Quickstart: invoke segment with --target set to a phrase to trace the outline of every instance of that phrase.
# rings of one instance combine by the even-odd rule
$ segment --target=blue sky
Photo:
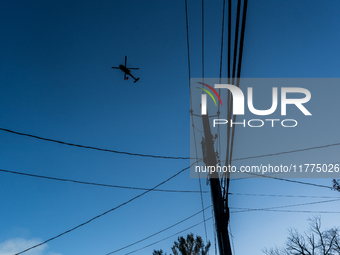
[[[0,109],[1,127],[17,131],[68,142],[137,153],[186,157],[190,156],[190,114],[184,1],[58,1],[18,1],[1,1],[0,8],[1,49],[0,54]],[[338,78],[340,63],[339,2],[335,0],[323,1],[319,0],[281,1],[249,0],[242,70],[242,77],[255,78]],[[138,195],[141,191],[99,187],[32,178],[0,172],[0,255],[9,255],[19,251],[26,245],[46,240]],[[93,182],[150,188],[190,165],[188,160],[155,159],[116,154],[66,146],[16,135],[0,131],[0,169]],[[201,210],[200,194],[150,192],[144,196],[30,253],[34,255],[106,254],[161,230]],[[236,131],[234,157],[242,157],[291,150],[339,142],[337,113],[339,88],[325,86],[320,90],[310,87],[313,101],[310,105],[313,117],[296,130],[267,133],[246,129]],[[315,214],[258,211],[232,214],[230,223],[232,230],[235,254],[261,254],[261,248],[284,244],[288,227],[295,227],[302,231],[307,229],[307,218]],[[273,180],[251,179],[232,181],[230,191],[243,194],[299,195],[340,197],[337,193],[326,189]],[[222,1],[205,0],[205,77],[219,77]],[[188,0],[192,77],[201,77],[201,2]],[[327,200],[327,198],[257,197],[242,195],[235,195],[230,198],[230,207],[262,208]],[[338,163],[338,147],[274,157],[269,160],[252,162],[291,163],[298,161],[304,163]],[[124,254],[171,235],[202,221],[202,215],[198,215],[176,227],[116,254]],[[187,171],[160,187],[166,189],[199,190],[198,179],[191,179]],[[129,66],[141,68],[133,73],[140,78],[140,82],[124,81],[122,71],[110,69],[123,63],[126,54]],[[338,211],[337,201],[322,204],[296,207],[295,210]],[[176,236],[138,252],[150,255],[155,248],[169,252]],[[330,227],[339,222],[338,214],[323,214],[322,221],[323,227]],[[212,221],[207,221],[208,239],[213,242],[211,254],[215,253]],[[308,182],[331,186],[331,179],[307,179]],[[202,224],[189,231],[205,237],[204,228]],[[211,203],[209,193],[203,195],[205,207]],[[204,179],[202,184],[204,191],[209,189]],[[224,68],[226,65],[226,47],[224,53]],[[227,77],[225,67],[222,76]],[[211,217],[211,209],[205,215]]]

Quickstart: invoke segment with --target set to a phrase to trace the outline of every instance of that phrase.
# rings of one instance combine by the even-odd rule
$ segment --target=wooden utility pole
[[[228,203],[224,203],[222,196],[220,181],[219,176],[217,172],[214,172],[209,175],[211,192],[212,196],[216,228],[219,249],[220,251],[220,255],[232,255],[229,236],[228,231],[229,213],[229,209],[227,206]],[[213,136],[211,133],[209,119],[208,115],[202,115],[204,134],[205,138],[202,142],[203,155],[204,161],[208,170],[208,166],[217,166],[217,161],[214,146]],[[225,198],[228,199],[228,196]],[[224,208],[226,204],[226,208]]]

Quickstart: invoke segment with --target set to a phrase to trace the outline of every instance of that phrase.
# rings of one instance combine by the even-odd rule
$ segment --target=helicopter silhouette
[[[139,70],[139,68],[127,68],[126,63],[127,65],[127,56],[125,56],[125,65],[120,65],[117,67],[113,67],[111,68],[118,69],[119,69],[124,72],[124,80],[128,80],[130,78],[127,76],[131,76],[134,80],[134,84],[135,83],[141,78],[136,78],[131,74],[131,70]]]

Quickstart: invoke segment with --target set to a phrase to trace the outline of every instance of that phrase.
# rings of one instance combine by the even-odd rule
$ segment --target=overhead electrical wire
[[[89,182],[77,180],[62,178],[53,177],[49,176],[26,173],[8,170],[0,169],[0,172],[13,174],[26,176],[44,179],[67,182],[82,184],[89,185],[106,187],[115,188],[127,189],[138,190],[151,190],[147,188],[127,186],[107,184],[101,183]],[[236,193],[232,192],[228,194],[230,195],[251,196],[260,196],[283,197],[287,197],[310,198],[336,198],[329,196],[313,196],[295,195],[291,195],[269,194],[262,194],[240,193]],[[161,189],[153,189],[152,191],[164,192],[185,193],[210,193],[210,191],[203,191],[183,190]],[[276,178],[284,181],[290,181],[301,184],[309,185],[326,188],[333,188],[330,186],[328,186],[310,183],[285,179],[281,178]],[[270,178],[272,177],[267,177]]]
[[[42,140],[61,144],[66,145],[89,149],[115,153],[121,154],[125,154],[134,156],[149,157],[155,158],[174,159],[187,159],[185,160],[192,159],[189,157],[184,157],[164,156],[154,155],[135,153],[120,151],[96,147],[77,144],[62,141],[48,138],[45,138],[38,136],[6,129],[0,127],[0,131],[3,131],[19,135],[25,136]],[[281,152],[251,156],[233,159],[233,161],[252,159],[266,157],[274,156],[299,152],[317,149],[321,149],[330,147],[339,146],[340,144],[340,143],[334,143],[330,144],[318,146],[315,146],[302,149],[299,149]]]
[[[168,239],[174,236],[176,236],[181,233],[186,231],[199,225],[205,222],[203,221],[200,222],[187,228],[176,233],[172,235],[162,239],[153,243],[140,248],[125,254],[126,255],[131,254],[146,248],[163,241]],[[206,219],[206,221],[210,220],[214,217],[210,217]]]
[[[238,61],[237,76],[237,78],[240,78],[241,76],[241,70],[243,53],[243,49],[245,32],[246,22],[247,10],[248,0],[244,0],[243,10],[242,19],[241,30],[240,41],[240,45]],[[238,88],[239,86],[239,81],[237,84]]]
[[[239,87],[239,80],[241,73],[242,60],[243,52],[243,46],[245,30],[246,23],[247,5],[248,0],[244,0],[243,9],[242,21],[241,26],[240,45],[238,50],[238,44],[237,45],[238,37],[238,33],[239,33],[238,29],[240,17],[240,10],[241,0],[238,0],[237,9],[237,13],[235,33],[234,56],[234,60],[233,67],[236,63],[235,55],[238,53],[237,77],[236,86]],[[226,165],[231,165],[232,161],[233,151],[234,138],[235,134],[235,127],[231,131],[228,124],[227,131],[227,146],[226,161]],[[230,173],[226,173],[228,174],[222,178],[221,183],[224,183],[223,192],[223,198],[225,202],[225,207],[228,211],[228,198],[230,179]],[[236,120],[236,115],[232,115],[232,111],[233,99],[229,90],[228,91],[228,99],[227,118],[232,120],[235,124]],[[233,69],[233,77],[232,84],[234,84],[235,73]],[[230,66],[228,66],[228,73],[230,73]],[[227,78],[230,79],[230,76]],[[231,3],[230,6],[231,8]]]
[[[213,205],[209,205],[209,206],[198,212],[176,223],[164,229],[159,231],[140,240],[125,246],[114,251],[108,253],[105,255],[109,255],[117,252],[132,246],[143,241],[148,239],[165,231],[186,221],[191,218],[199,214],[203,211],[211,207]]]
[[[205,75],[204,70],[204,0],[202,0],[202,78],[203,78],[202,82],[204,83],[204,79]],[[204,224],[205,235],[206,241],[207,243],[207,233],[206,222],[205,213],[203,209],[204,207],[204,202],[202,192],[201,194],[201,199],[202,213]],[[198,175],[200,191],[202,190],[200,174],[199,172]],[[198,158],[197,150],[196,145],[196,139],[194,136],[195,144],[196,154],[196,158]],[[192,117],[193,119],[193,116]],[[195,131],[194,132],[195,134]]]
[[[233,253],[235,255],[236,254],[235,250],[234,241],[234,235],[233,237],[231,226],[229,222],[228,227],[228,229],[230,233],[231,240]]]
[[[329,189],[333,189],[333,187],[332,186],[328,186],[324,185],[311,183],[300,181],[293,180],[289,179],[281,178],[267,175],[263,175],[251,173],[247,173],[247,174],[252,175],[254,175],[260,178],[268,178],[283,181],[295,183],[306,185],[312,186],[325,188]],[[250,178],[241,178],[237,179],[231,179],[234,181],[239,180],[248,179]]]
[[[237,77],[236,86],[239,87],[239,79],[241,75],[242,58],[243,54],[243,49],[245,32],[246,20],[247,10],[247,6],[248,0],[244,0],[243,11],[241,28],[240,43],[239,53],[238,60]],[[231,165],[232,159],[233,147],[235,132],[235,128],[232,129],[231,142],[231,147],[229,161]],[[233,121],[235,124],[236,120],[236,115],[233,115]]]
[[[336,198],[338,199],[327,200],[314,202],[298,204],[288,205],[283,206],[279,206],[264,208],[242,208],[232,207],[229,209],[235,209],[240,211],[233,211],[232,213],[250,212],[251,211],[259,211],[268,210],[277,209],[291,207],[301,206],[310,205],[325,203],[331,202],[340,201],[340,198]]]
[[[181,170],[164,181],[158,184],[152,188],[130,199],[125,202],[98,215],[72,228],[42,242],[17,253],[14,255],[18,255],[21,254],[38,247],[51,241],[60,237],[77,229],[111,212],[127,204],[148,193],[153,190],[169,181],[183,172],[191,167],[192,166],[190,166]]]
[[[122,154],[133,156],[148,157],[152,158],[173,159],[190,159],[190,157],[184,157],[164,156],[147,154],[135,153],[128,152],[102,148],[91,146],[81,145],[62,141],[49,138],[46,138],[30,134],[24,133],[2,128],[0,128],[1,131],[3,131],[15,134],[24,136],[38,139],[46,141],[53,142],[61,144],[66,145],[83,148],[96,150],[101,151],[109,152],[113,153]]]
[[[192,104],[192,97],[190,81],[191,80],[190,61],[190,55],[189,34],[188,13],[188,11],[187,0],[185,0],[185,6],[186,26],[187,45],[188,67],[189,88],[190,98],[190,109],[192,126],[193,130],[194,142],[195,148],[196,158],[198,158],[197,146],[196,141],[196,136],[195,127],[193,115]],[[202,68],[203,78],[204,76],[204,0],[202,0]],[[207,235],[205,219],[204,204],[200,174],[198,172],[199,178],[198,177],[199,184],[200,194],[202,210],[202,214],[204,222],[205,234],[207,240]]]
[[[323,201],[319,201],[310,203],[296,204],[281,206],[272,207],[266,208],[254,208],[256,209],[250,208],[238,208],[243,210],[239,211],[232,211],[229,213],[238,213],[247,212],[262,211],[283,212],[308,212],[315,213],[313,212],[320,213],[340,213],[340,212],[319,211],[301,211],[281,210],[276,210],[276,208],[283,208],[301,206],[316,204],[331,202],[339,201],[340,199],[340,198],[336,199]],[[147,245],[140,248],[127,253],[125,255],[131,254],[146,248],[163,241],[168,239],[181,233],[197,226],[203,223],[205,221],[202,221],[198,223],[191,226],[172,235],[166,237],[162,239]],[[206,222],[207,221],[214,218],[212,217],[206,219]],[[236,208],[230,207],[232,208],[230,209],[238,209]],[[105,255],[109,255],[112,253],[109,253]],[[127,247],[134,245],[132,244]]]
[[[222,21],[222,26],[221,24],[222,29],[221,34],[221,45],[220,58],[220,62],[219,83],[223,83],[221,82],[222,76],[223,56],[224,36],[225,15],[226,2],[227,1],[223,0]],[[231,0],[229,0],[229,7],[228,12],[229,10],[228,27],[228,78],[228,84],[229,82],[230,62],[230,31],[231,9],[230,11]],[[221,154],[220,127],[218,124],[217,132],[217,136],[218,138],[216,146],[216,150],[218,154],[219,158]],[[214,239],[215,249],[215,255],[217,254],[217,228],[215,220],[214,219],[213,226]],[[220,104],[218,104],[217,117],[219,120],[220,116]],[[221,93],[221,89],[219,89],[218,94],[220,97]],[[225,189],[223,189],[223,192],[225,192]],[[214,214],[213,210],[211,214]],[[224,197],[223,194],[222,197]]]
[[[232,7],[231,0],[228,0],[228,73],[228,83],[230,82],[231,72],[231,13],[232,15],[231,9]],[[225,5],[225,0],[224,3]]]
[[[62,178],[53,177],[49,176],[26,173],[8,170],[2,169],[0,169],[0,172],[13,174],[26,176],[38,178],[51,180],[58,181],[69,182],[73,183],[89,185],[106,187],[115,188],[127,189],[138,190],[151,190],[147,188],[117,185],[107,184],[101,183],[89,182],[77,180]],[[204,193],[208,193],[211,191],[202,191],[182,190],[162,189],[153,189],[152,191],[164,192],[185,193],[198,193],[202,192]]]
[[[223,57],[223,53],[224,37],[224,31],[225,15],[225,1],[227,0],[223,0],[223,4],[222,17],[222,24],[221,41],[221,45],[220,62],[220,72],[219,76],[221,80],[222,75],[222,71]],[[228,46],[229,44],[229,37],[228,39]],[[218,110],[220,106],[218,103]],[[229,53],[228,54],[229,56]],[[219,90],[220,92],[220,89]]]
[[[263,211],[273,212],[277,212],[294,213],[309,213],[320,214],[318,213],[323,214],[339,214],[340,212],[340,211],[336,212],[332,211],[320,211],[304,210],[296,210],[294,211],[290,210],[270,209],[264,209]]]
[[[202,0],[202,73],[203,83],[204,81],[204,0]]]
[[[262,176],[265,178],[269,178],[283,181],[295,183],[306,185],[312,186],[325,188],[330,189],[334,188],[333,187],[319,184],[310,183],[299,181],[287,179],[281,178],[270,176]]]
[[[302,195],[292,195],[274,194],[263,194],[241,193],[236,193],[232,192],[228,194],[230,195],[243,196],[256,196],[273,197],[281,197],[298,198],[331,198],[336,199],[336,197],[332,196],[320,196]]]
[[[221,37],[221,43],[220,62],[220,66],[219,79],[220,77],[219,83],[221,83],[222,75],[223,57],[224,36],[225,15],[226,0],[223,0],[222,17],[222,23],[221,28],[222,26]],[[218,125],[217,130],[217,137],[218,137],[216,145],[216,150],[219,156],[221,152],[220,132],[220,125]],[[220,104],[218,104],[217,117],[219,120],[220,118]],[[218,90],[218,95],[221,96],[221,89]]]
[[[251,156],[239,158],[233,159],[233,161],[245,160],[250,159],[266,157],[275,156],[280,155],[293,153],[305,151],[317,149],[327,148],[328,147],[339,146],[340,144],[340,143],[332,143],[334,144],[330,144],[319,146],[309,147],[307,148],[294,150],[281,152],[275,153],[266,154],[254,156]]]
[[[190,63],[190,57],[189,36],[189,32],[188,17],[188,13],[187,0],[185,0],[185,5],[186,21],[186,30],[187,42],[188,64],[189,80],[189,88],[191,91],[190,81],[191,76]],[[190,98],[191,96],[191,92],[190,93]]]
[[[232,84],[234,84],[235,83],[236,71],[237,56],[238,44],[239,24],[240,16],[240,12],[241,0],[238,0],[236,15],[235,31],[234,44],[233,64],[232,73]],[[232,107],[231,103],[230,105],[229,103],[230,108]]]

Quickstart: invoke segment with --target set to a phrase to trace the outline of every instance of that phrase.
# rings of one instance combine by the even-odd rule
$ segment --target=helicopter
[[[126,67],[127,61],[127,56],[125,56],[125,65],[119,65],[119,67],[113,67],[111,68],[118,69],[119,69],[123,71],[124,73],[124,80],[128,80],[129,79],[128,75],[132,77],[134,79],[134,83],[135,83],[141,78],[136,78],[131,74],[131,70],[139,70],[139,68],[128,68]]]

